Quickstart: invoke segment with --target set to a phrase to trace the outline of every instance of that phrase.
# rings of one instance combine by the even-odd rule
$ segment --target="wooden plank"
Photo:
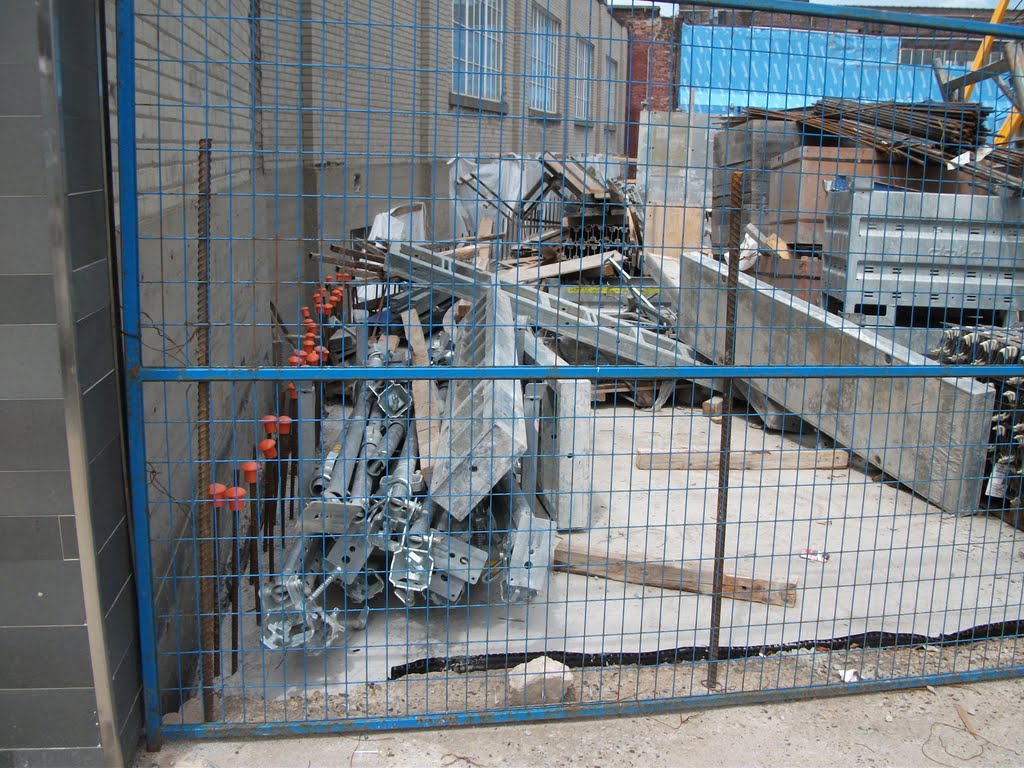
[[[411,383],[413,403],[420,457],[421,473],[425,480],[429,480],[431,461],[438,453],[441,418],[441,397],[435,382],[430,380],[416,380]],[[429,366],[430,362],[428,348],[423,334],[419,316],[414,308],[401,314],[403,321],[413,366]]]
[[[623,260],[622,254],[617,251],[610,251],[600,254],[596,254],[574,259],[570,259],[536,267],[519,267],[498,271],[499,278],[507,282],[530,283],[535,283],[548,278],[580,273],[605,267],[605,256],[621,264]]]
[[[846,469],[849,465],[849,455],[843,451],[807,449],[777,451],[734,451],[730,453],[729,469],[742,470]],[[721,464],[718,452],[688,452],[637,452],[635,462],[636,468],[644,470],[717,470]]]
[[[701,207],[675,204],[648,203],[645,209],[645,220],[643,236],[645,250],[677,256],[680,251],[693,250],[701,250],[703,243],[703,225],[704,213]]]
[[[934,377],[756,378],[740,383],[740,388],[776,403],[901,482],[942,509],[956,513],[973,513],[979,508],[995,394],[991,386],[968,377],[941,377],[938,364],[880,335],[794,297],[741,272],[736,307],[736,365],[809,367],[907,365],[937,367]],[[727,266],[704,256],[684,252],[679,260],[646,252],[645,268],[665,295],[674,297],[679,315],[679,340],[720,364],[726,323],[724,301],[714,301],[726,279]]]
[[[494,235],[494,223],[492,219],[488,218],[484,218],[480,220],[478,228],[478,239],[479,243],[474,260],[478,269],[486,270],[490,269],[491,255],[491,246],[488,240]]]
[[[698,594],[712,594],[713,578],[711,569],[684,563],[641,559],[604,551],[604,545],[577,544],[560,540],[555,546],[552,564],[574,574],[602,577],[606,579],[656,588],[669,589]],[[725,574],[722,596],[730,599],[792,607],[797,604],[796,583]]]

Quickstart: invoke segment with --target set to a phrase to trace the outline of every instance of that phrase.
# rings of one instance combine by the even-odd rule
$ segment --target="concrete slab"
[[[853,467],[841,470],[769,470],[734,473],[727,547],[732,572],[797,582],[798,600],[794,608],[725,600],[722,644],[746,645],[830,638],[870,630],[941,634],[992,622],[1024,618],[1024,535],[994,518],[949,515],[901,488]],[[259,647],[258,630],[250,616],[245,619],[241,670],[224,681],[226,694],[265,686],[269,699],[306,692],[349,693],[366,684],[386,681],[390,667],[430,656],[561,650],[601,653],[707,645],[711,597],[552,572],[546,601],[526,606],[502,606],[483,581],[471,593],[471,605],[407,609],[391,597],[372,608],[366,629],[352,633],[347,646],[320,651],[271,652]],[[649,559],[708,563],[713,549],[716,472],[637,470],[632,459],[636,451],[717,451],[719,427],[698,411],[679,407],[654,414],[625,407],[603,407],[595,412],[593,469],[595,487],[607,500],[595,513],[591,531],[574,535],[573,541],[645,555]],[[734,416],[734,448],[752,451],[814,450],[813,436],[769,434]],[[824,565],[799,557],[804,548],[830,553]],[[251,593],[243,596],[243,607],[252,608]]]

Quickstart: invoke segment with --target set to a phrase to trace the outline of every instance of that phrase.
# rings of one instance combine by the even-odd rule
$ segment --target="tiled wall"
[[[139,668],[127,516],[122,469],[121,415],[112,319],[116,310],[112,303],[98,47],[98,6],[86,0],[56,0],[40,9],[40,0],[5,0],[0,5],[0,137],[0,264],[0,545],[0,715],[0,765],[97,765],[103,762],[90,636],[97,629],[106,653],[117,729],[124,753],[131,756],[140,728]],[[38,18],[53,9],[51,39],[57,60],[56,77],[63,95],[56,116],[64,142],[54,177],[43,168],[48,116],[43,106],[54,80],[40,76]],[[82,573],[76,514],[91,526],[96,573]],[[66,393],[59,340],[64,329],[74,336],[63,357],[77,372],[77,393]],[[68,442],[68,412],[81,398],[84,440]],[[76,502],[72,490],[72,461],[77,457],[89,503]],[[86,593],[99,594],[99,627],[87,623]],[[60,312],[61,276],[70,277],[71,311]],[[54,232],[63,228],[68,251],[54,250]],[[59,270],[58,258],[68,258],[70,270]]]

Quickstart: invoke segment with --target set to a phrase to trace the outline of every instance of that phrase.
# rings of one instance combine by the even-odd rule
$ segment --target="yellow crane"
[[[1014,106],[1002,125],[993,139],[994,145],[1006,145],[1021,127],[1024,122],[1024,115]],[[995,40],[992,36],[986,34],[981,43],[971,66],[970,70],[975,71],[983,67],[991,52]],[[999,0],[990,19],[991,23],[1001,23],[1009,6],[1009,0]],[[975,85],[971,83],[966,86],[963,91],[963,101],[968,101]],[[1017,63],[1018,67],[1021,62],[1011,62],[1011,81],[1013,77],[1013,64]],[[1016,87],[1016,83],[1012,83],[1012,87]]]

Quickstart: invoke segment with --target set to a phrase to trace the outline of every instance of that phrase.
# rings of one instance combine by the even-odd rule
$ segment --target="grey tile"
[[[111,373],[83,394],[82,403],[87,455],[90,461],[98,455],[119,433],[121,425],[121,405],[119,401],[116,375]]]
[[[58,0],[55,6],[55,10],[60,58],[73,66],[98,70],[98,28],[97,3],[78,0]]]
[[[0,688],[78,688],[91,686],[93,682],[87,626],[0,628],[0,655],[5,661],[0,667]]]
[[[0,432],[0,471],[35,470],[64,470],[69,469],[65,426],[64,401],[60,399],[50,400],[0,400],[0,423],[5,427]]]
[[[40,117],[12,116],[0,116],[0,179],[0,195],[41,195],[45,193],[42,170],[43,156],[42,134],[43,122]]]
[[[114,369],[115,355],[112,324],[110,307],[106,307],[84,318],[76,324],[77,352],[79,385],[82,391],[86,391]]]
[[[0,325],[0,360],[4,361],[4,371],[0,379],[0,399],[38,398],[59,398],[63,396],[58,344],[57,325]]]
[[[90,688],[72,689],[24,690],[0,690],[0,743],[12,748],[55,747],[83,747],[99,745],[95,692]]]
[[[62,547],[59,518],[52,517],[0,517],[0,562],[9,563],[28,561],[48,561],[64,559]]]
[[[67,195],[68,224],[68,237],[73,269],[77,269],[110,257],[108,231],[109,219],[104,191],[100,190]]]
[[[127,521],[114,531],[111,537],[98,552],[98,562],[97,566],[101,605],[102,610],[107,614],[123,590],[126,582],[132,577],[132,566]]]
[[[0,197],[0,232],[4,233],[0,241],[0,275],[34,274],[51,274],[53,270],[48,227],[48,200],[43,196]]]
[[[98,547],[103,545],[117,526],[124,520],[127,514],[127,504],[121,454],[121,442],[113,439],[90,463],[88,471],[90,485],[89,489],[90,507],[95,542]]]
[[[69,471],[30,472],[22,471],[0,472],[0,498],[3,502],[0,506],[0,516],[39,516],[50,515],[57,516],[74,514]]]
[[[6,115],[41,115],[41,91],[38,85],[38,64],[28,59],[27,61],[0,61],[0,108]]]
[[[102,189],[105,181],[104,151],[102,126],[98,117],[89,118],[63,117],[65,156],[65,174],[66,192],[70,194],[92,190]]]
[[[122,716],[121,729],[120,737],[122,746],[122,754],[129,756],[136,754],[140,747],[140,743],[144,732],[142,716],[143,699],[141,695],[136,698],[132,708],[127,714]]]
[[[64,62],[61,71],[61,103],[60,108],[63,115],[67,117],[90,119],[98,119],[101,114],[102,85],[97,68],[76,67]]]
[[[106,634],[108,654],[108,660],[111,669],[116,668],[123,660],[131,644],[136,642],[138,633],[136,595],[133,583],[128,582],[116,599],[113,605],[105,615],[103,620],[103,624]]]
[[[0,768],[68,768],[72,766],[76,768],[99,768],[104,765],[104,755],[101,746],[82,748],[52,748],[0,750]]]
[[[47,561],[12,563],[0,563],[0,584],[5,585],[0,591],[0,623],[7,626],[70,625],[84,624],[85,618],[80,566],[78,561]]]
[[[108,262],[101,260],[88,266],[77,269],[72,272],[72,300],[73,312],[76,322],[93,313],[111,304],[111,292]]]
[[[64,560],[79,560],[79,550],[77,532],[74,516],[65,516],[56,518],[59,522],[60,528],[62,552]]]
[[[52,324],[56,322],[54,291],[54,277],[44,272],[36,275],[10,275],[0,277],[0,324]],[[50,270],[50,265],[46,263],[46,270]]]
[[[38,56],[36,22],[37,13],[35,0],[4,0],[0,5],[0,58],[6,61],[17,60],[36,62]]]
[[[112,676],[112,685],[114,700],[115,718],[120,722],[131,712],[141,694],[141,677],[139,655],[137,648],[137,644],[133,643]]]

